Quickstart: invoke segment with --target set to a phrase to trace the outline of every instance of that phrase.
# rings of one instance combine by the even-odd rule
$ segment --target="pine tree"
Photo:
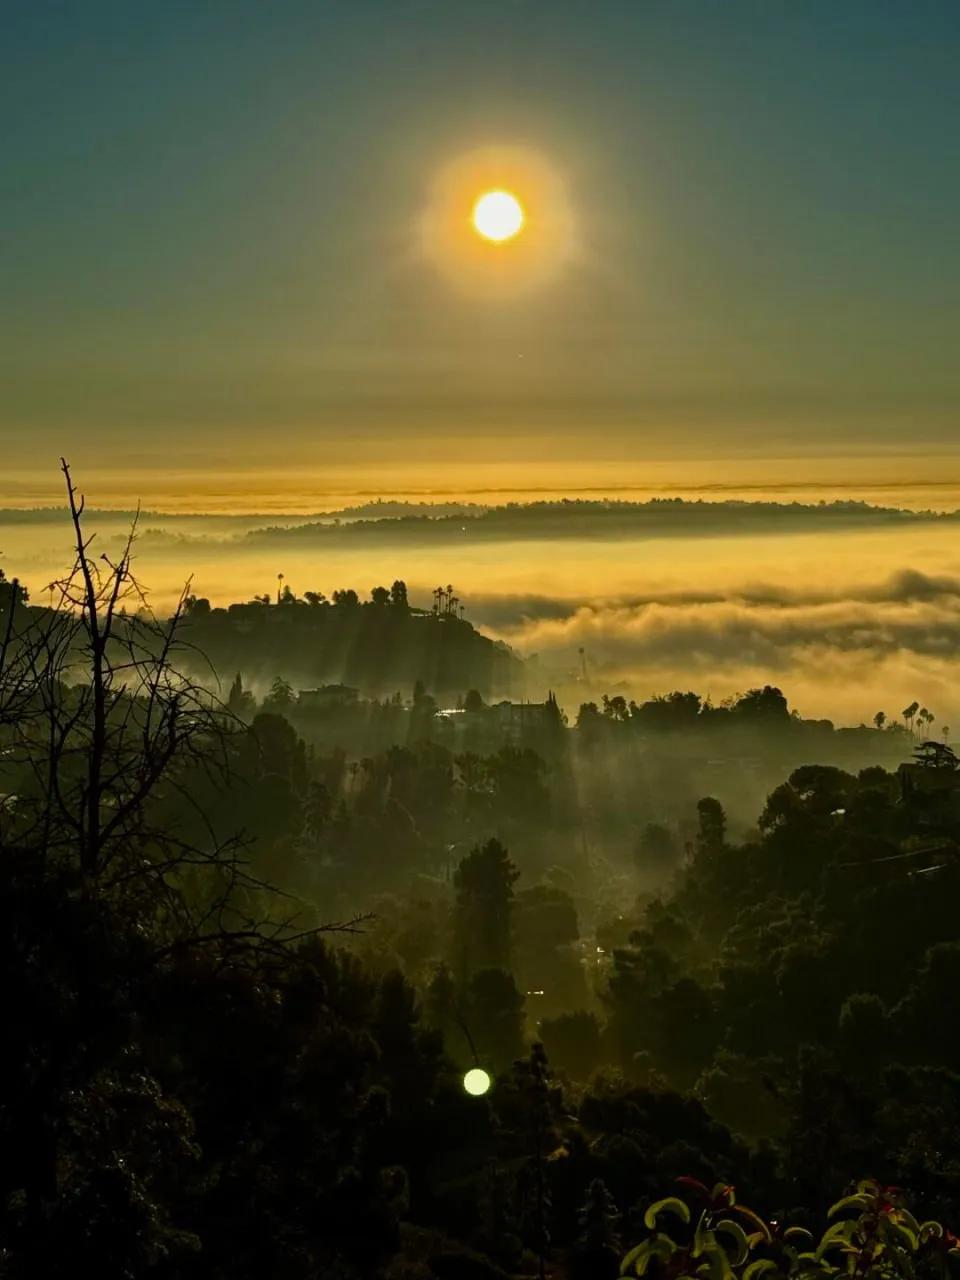
[[[621,1246],[619,1233],[620,1215],[616,1204],[602,1179],[597,1178],[590,1183],[585,1202],[578,1216],[580,1231],[575,1249],[575,1275],[583,1280],[611,1280],[618,1275]]]
[[[243,720],[252,719],[256,709],[254,696],[244,689],[241,673],[238,672],[230,688],[227,703],[228,711],[237,718]]]
[[[527,1103],[530,1129],[529,1134],[530,1157],[525,1170],[525,1190],[524,1236],[537,1256],[539,1280],[544,1280],[546,1273],[546,1262],[551,1241],[550,1222],[552,1203],[547,1177],[547,1155],[552,1146],[553,1122],[549,1076],[549,1066],[543,1045],[538,1042],[533,1045],[527,1064]]]
[[[437,969],[427,988],[424,1005],[424,1015],[426,1024],[442,1034],[448,1052],[454,1052],[454,1048],[450,1043],[451,1033],[456,1024],[456,1014],[457,998],[456,986],[449,968],[442,963]],[[462,1047],[457,1044],[456,1049]]]
[[[479,1206],[481,1225],[477,1241],[480,1248],[490,1257],[502,1266],[513,1272],[519,1265],[522,1249],[517,1223],[515,1201],[516,1194],[515,1181],[508,1168],[496,1159],[490,1159],[485,1167]]]
[[[454,877],[457,899],[456,937],[458,942],[458,977],[462,983],[478,970],[494,968],[509,970],[510,964],[513,885],[519,875],[506,850],[497,840],[493,839],[474,849],[459,864]]]

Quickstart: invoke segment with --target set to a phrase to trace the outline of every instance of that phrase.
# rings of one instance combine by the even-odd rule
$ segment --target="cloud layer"
[[[579,605],[549,597],[487,599],[478,603],[478,612],[501,637],[527,654],[537,653],[545,666],[576,668],[579,648],[585,650],[594,681],[601,685],[627,684],[641,698],[669,687],[694,687],[721,696],[752,681],[777,679],[805,701],[807,712],[856,719],[870,716],[881,705],[893,714],[914,696],[936,703],[945,715],[955,703],[954,687],[960,668],[960,578],[907,568],[879,581],[850,589],[761,584],[732,593],[679,589],[652,596],[616,599]]]

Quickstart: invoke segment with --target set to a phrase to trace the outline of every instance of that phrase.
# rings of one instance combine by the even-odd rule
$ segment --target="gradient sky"
[[[521,472],[547,459],[624,461],[829,453],[956,452],[960,401],[960,7],[955,0],[485,0],[257,0],[14,2],[4,7],[0,109],[6,127],[0,142],[0,426],[9,470],[47,468],[61,450],[87,466],[256,468],[506,462]],[[535,289],[475,294],[425,258],[419,230],[439,174],[479,146],[530,147],[565,188],[576,231],[575,250]]]

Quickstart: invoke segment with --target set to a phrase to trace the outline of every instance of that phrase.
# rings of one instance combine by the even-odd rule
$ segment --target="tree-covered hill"
[[[484,635],[452,610],[432,613],[409,607],[403,582],[396,582],[392,589],[374,588],[369,599],[363,602],[352,588],[334,592],[331,600],[309,591],[303,600],[281,593],[279,604],[271,604],[266,598],[247,604],[235,604],[226,609],[211,608],[208,601],[189,599],[187,613],[190,640],[224,680],[240,670],[248,681],[268,683],[279,673],[304,688],[337,682],[360,689],[371,697],[412,690],[419,681],[439,698],[454,698],[470,687],[486,695],[506,696],[522,688],[522,661],[505,645]]]
[[[804,503],[729,500],[713,501],[660,498],[642,502],[599,500],[562,500],[507,504],[452,514],[424,512],[382,519],[372,516],[335,522],[327,520],[253,529],[243,539],[249,545],[353,544],[362,541],[389,540],[392,544],[413,542],[462,543],[503,540],[588,538],[605,539],[714,535],[725,536],[791,532],[842,531],[869,527],[956,524],[960,513],[942,513],[878,506],[859,501]]]

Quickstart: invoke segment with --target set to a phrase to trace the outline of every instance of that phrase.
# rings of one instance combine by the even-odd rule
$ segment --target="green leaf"
[[[701,1256],[714,1239],[712,1232],[706,1225],[707,1219],[706,1213],[700,1215],[695,1230],[692,1251],[692,1256],[697,1257]]]
[[[622,1275],[627,1275],[637,1262],[645,1255],[648,1262],[651,1251],[650,1242],[643,1242],[630,1250],[622,1259],[620,1273]],[[637,1274],[641,1275],[642,1271],[637,1267]]]
[[[735,1213],[757,1228],[757,1229],[768,1243],[772,1240],[772,1236],[768,1224],[757,1214],[751,1209],[744,1205],[737,1204],[731,1207],[731,1211]]]
[[[814,1238],[811,1232],[804,1228],[797,1226],[791,1226],[784,1231],[783,1239],[787,1241],[795,1241],[798,1243],[806,1243],[812,1245],[814,1242]]]
[[[828,1218],[832,1218],[838,1213],[846,1209],[856,1209],[861,1212],[865,1210],[869,1207],[869,1202],[867,1196],[861,1193],[857,1193],[843,1198],[830,1207],[827,1214]]]
[[[887,1229],[891,1232],[899,1236],[902,1243],[911,1253],[916,1252],[919,1247],[919,1239],[917,1234],[906,1225],[889,1218],[887,1220]]]
[[[644,1213],[644,1224],[649,1229],[655,1229],[657,1216],[662,1212],[668,1212],[677,1216],[685,1223],[690,1223],[690,1210],[684,1201],[677,1197],[667,1197],[650,1205]]]
[[[636,1274],[642,1276],[655,1256],[667,1261],[677,1250],[678,1246],[670,1237],[663,1233],[657,1233],[652,1237],[636,1246],[626,1254],[621,1263],[621,1275],[625,1275],[633,1268]]]
[[[708,1276],[710,1280],[730,1280],[733,1274],[727,1253],[713,1238],[705,1245],[703,1251],[705,1265],[697,1270]]]
[[[723,1219],[716,1224],[715,1229],[717,1233],[724,1233],[733,1239],[735,1250],[729,1260],[732,1266],[737,1267],[742,1265],[749,1255],[750,1247],[744,1230],[738,1223],[730,1219]]]
[[[649,1242],[651,1251],[661,1258],[666,1259],[672,1256],[678,1250],[678,1245],[673,1239],[663,1232],[657,1232]]]
[[[896,1211],[895,1220],[906,1227],[915,1234],[919,1235],[920,1227],[913,1215],[906,1208],[901,1208]]]
[[[742,1280],[757,1280],[758,1277],[768,1272],[776,1272],[778,1269],[776,1263],[769,1259],[759,1259],[750,1263],[742,1273]]]
[[[849,1245],[853,1234],[857,1227],[856,1221],[848,1219],[834,1224],[825,1231],[817,1248],[814,1255],[815,1260],[819,1262],[827,1251],[832,1248]]]

